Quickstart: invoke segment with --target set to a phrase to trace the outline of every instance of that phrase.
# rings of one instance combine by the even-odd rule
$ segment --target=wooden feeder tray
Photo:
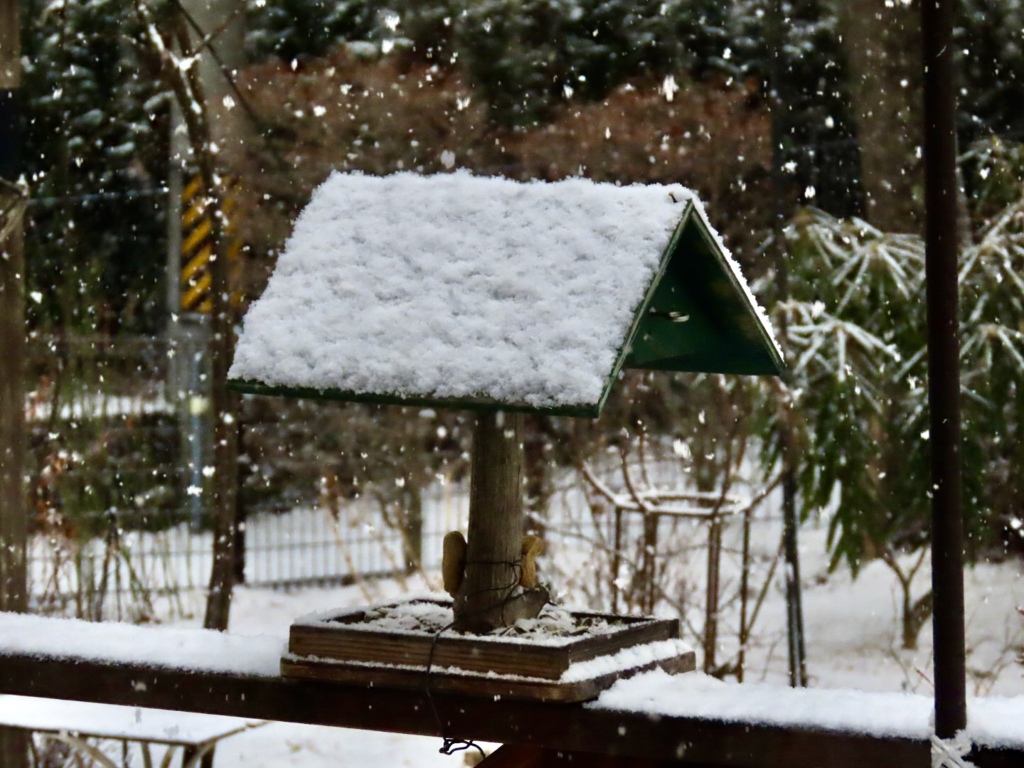
[[[280,662],[283,676],[377,687],[541,701],[578,702],[593,698],[617,680],[656,668],[675,673],[695,670],[695,653],[679,642],[679,621],[584,612],[571,612],[578,624],[601,622],[605,625],[599,633],[554,637],[540,644],[520,637],[496,635],[478,636],[447,631],[401,630],[361,627],[369,613],[411,602],[450,608],[450,601],[417,599],[364,609],[351,609],[299,620],[291,626],[288,650]],[[641,646],[637,653],[616,655]],[[573,665],[596,662],[573,669]]]

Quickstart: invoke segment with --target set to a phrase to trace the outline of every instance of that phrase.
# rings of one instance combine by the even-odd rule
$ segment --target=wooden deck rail
[[[543,704],[487,699],[412,693],[255,675],[176,670],[135,663],[106,663],[87,659],[42,657],[27,653],[0,655],[0,691],[5,693],[109,703],[363,729],[440,736],[439,719],[447,736],[505,743],[529,744],[554,749],[628,756],[679,764],[748,768],[849,768],[929,765],[929,745],[925,739],[883,738],[862,734],[618,712],[586,705]],[[979,768],[998,768],[1024,765],[1024,747],[1011,750],[979,749],[970,756]]]
[[[583,707],[433,696],[433,708],[426,695],[282,679],[206,674],[26,657],[8,657],[0,661],[0,685],[4,692],[46,697],[67,698],[319,724],[440,736],[434,706],[448,729],[447,735],[499,742],[527,742],[555,748],[601,752],[729,766],[757,766],[785,768],[807,763],[806,756],[816,756],[812,763],[835,768],[885,764],[883,759],[893,759],[892,765],[927,765],[927,746],[911,742],[884,742],[847,736],[789,732],[701,722],[679,722],[588,710]]]

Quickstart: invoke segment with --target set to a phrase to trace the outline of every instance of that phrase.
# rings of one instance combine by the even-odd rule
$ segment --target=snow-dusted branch
[[[27,194],[23,188],[0,178],[0,201],[7,197],[7,202],[0,211],[0,243],[4,242],[15,229],[20,225],[27,206]]]

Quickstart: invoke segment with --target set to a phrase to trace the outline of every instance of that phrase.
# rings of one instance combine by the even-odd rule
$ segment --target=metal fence
[[[324,510],[315,508],[298,508],[283,514],[262,513],[246,522],[245,583],[251,586],[280,587],[350,583],[358,579],[394,575],[417,569],[440,570],[441,544],[445,532],[443,511],[446,497],[442,488],[432,487],[425,496],[425,521],[418,548],[423,553],[418,563],[408,564],[405,554],[408,548],[407,533],[384,525],[370,505],[354,501],[338,519]]]
[[[31,590],[36,610],[97,619],[146,620],[163,613],[184,614],[195,610],[196,601],[203,597],[212,565],[212,538],[208,531],[196,531],[183,522],[159,531],[112,531],[109,536],[74,540],[38,533],[31,538],[29,557]],[[402,531],[366,523],[351,525],[315,508],[299,508],[282,514],[262,513],[245,522],[244,583],[254,587],[283,588],[350,583],[369,578],[401,574],[410,570],[404,559],[405,541]],[[441,542],[444,531],[437,524],[423,529],[422,562],[415,567],[435,572],[440,566]],[[430,520],[439,521],[442,517],[432,513]]]
[[[31,531],[29,573],[32,600],[37,610],[94,618],[143,619],[157,611],[186,611],[205,590],[212,562],[204,472],[209,426],[203,417],[203,394],[186,383],[203,379],[202,350],[161,338],[31,338],[30,342],[26,404]],[[240,575],[252,586],[281,587],[351,582],[357,579],[407,571],[408,532],[387,526],[372,503],[359,499],[328,510],[318,503],[317,467],[288,468],[297,481],[288,490],[288,501],[259,499],[244,506],[240,550],[245,553]],[[423,569],[439,568],[443,532],[459,525],[460,513],[449,489],[437,483],[422,492],[423,522],[417,529]],[[174,356],[186,357],[199,373],[192,378],[173,365]],[[303,417],[317,422],[315,405]]]

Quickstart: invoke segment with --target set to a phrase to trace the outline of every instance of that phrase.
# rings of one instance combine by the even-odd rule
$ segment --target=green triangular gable
[[[784,368],[783,360],[751,301],[720,248],[699,215],[689,206],[669,247],[666,262],[635,319],[635,332],[621,364],[623,368],[691,372],[704,372],[755,375],[780,375]]]

